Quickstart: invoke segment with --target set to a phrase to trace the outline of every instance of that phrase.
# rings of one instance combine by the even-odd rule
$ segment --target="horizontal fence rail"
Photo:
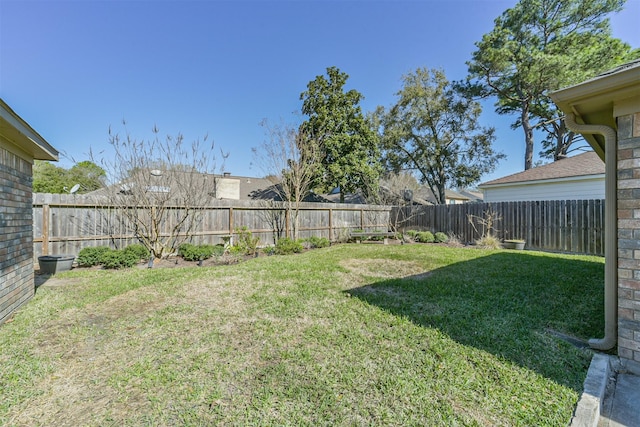
[[[391,215],[400,231],[412,229],[420,230],[441,231],[456,237],[464,243],[472,243],[479,239],[486,230],[482,225],[490,214],[494,217],[493,234],[500,239],[512,239],[525,240],[527,249],[597,255],[604,256],[604,200],[568,200],[566,201],[542,201],[481,203],[393,208]]]
[[[494,213],[493,233],[500,239],[525,239],[527,249],[598,255],[604,255],[604,200],[566,201],[542,201],[487,203],[407,207],[322,203],[301,203],[299,211],[298,222],[299,238],[314,236],[326,237],[332,241],[345,240],[350,231],[395,231],[418,230],[441,231],[454,236],[464,243],[474,243],[485,231],[478,220]],[[89,196],[62,194],[37,194],[33,195],[34,245],[34,256],[54,254],[68,254],[77,255],[82,248],[92,246],[124,247],[137,241],[116,207],[102,205]],[[244,227],[260,238],[260,246],[273,244],[277,236],[285,236],[283,230],[290,229],[294,220],[288,216],[286,206],[280,202],[215,200],[208,206],[200,207],[201,220],[197,229],[192,232],[188,241],[195,244],[218,244],[224,242],[224,237],[234,234],[236,229]],[[175,214],[167,216],[163,231],[167,235],[172,226],[172,221],[184,207],[175,206],[168,208]]]

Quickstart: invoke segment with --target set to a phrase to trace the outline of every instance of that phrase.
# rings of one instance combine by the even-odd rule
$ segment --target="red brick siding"
[[[640,372],[640,113],[618,117],[617,182],[618,268],[618,354],[623,364],[633,371]]]

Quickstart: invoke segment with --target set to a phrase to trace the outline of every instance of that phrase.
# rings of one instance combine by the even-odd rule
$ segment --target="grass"
[[[259,258],[239,265],[211,268],[134,269],[125,271],[73,271],[51,278],[0,332],[0,425],[509,425],[567,425],[579,396],[591,355],[555,337],[554,331],[582,339],[600,335],[602,328],[603,259],[527,252],[462,249],[428,245],[342,245],[291,256]]]

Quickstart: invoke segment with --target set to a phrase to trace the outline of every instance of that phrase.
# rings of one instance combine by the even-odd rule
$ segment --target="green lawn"
[[[556,338],[553,331],[583,339],[602,335],[603,259],[516,251],[490,251],[418,244],[398,246],[352,244],[311,251],[300,255],[263,257],[237,265],[211,268],[133,269],[126,271],[75,270],[50,279],[12,321],[0,327],[0,419],[1,425],[399,425],[567,425],[580,393],[591,355]]]

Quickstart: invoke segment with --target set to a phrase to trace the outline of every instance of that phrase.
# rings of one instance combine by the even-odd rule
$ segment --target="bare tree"
[[[366,199],[370,203],[374,203],[389,206],[393,206],[389,214],[389,222],[388,226],[389,230],[396,232],[400,231],[408,221],[415,217],[418,211],[413,202],[415,193],[420,189],[420,185],[414,176],[407,172],[389,172],[380,182],[377,193],[375,193],[375,197],[370,196]]]
[[[154,258],[163,258],[173,253],[181,243],[192,237],[201,221],[202,208],[216,197],[216,185],[214,144],[207,142],[207,137],[186,144],[182,135],[161,137],[158,128],[154,126],[152,139],[137,139],[131,136],[123,122],[124,134],[119,134],[109,129],[109,142],[114,154],[112,159],[104,158],[100,162],[112,183],[104,190],[103,197],[109,205],[114,207],[130,232],[148,249]]]
[[[286,213],[282,206],[282,202],[271,199],[272,200],[260,200],[258,205],[263,208],[257,211],[258,215],[266,222],[270,225],[274,244],[284,235],[286,223]]]
[[[285,233],[295,239],[299,237],[299,217],[300,205],[310,192],[315,172],[318,168],[319,152],[318,145],[314,139],[309,137],[303,132],[289,125],[283,124],[270,126],[265,119],[261,124],[265,129],[268,138],[258,147],[253,148],[254,156],[258,165],[262,168],[266,175],[274,177],[274,190],[282,200],[287,215],[289,219],[289,226]]]

